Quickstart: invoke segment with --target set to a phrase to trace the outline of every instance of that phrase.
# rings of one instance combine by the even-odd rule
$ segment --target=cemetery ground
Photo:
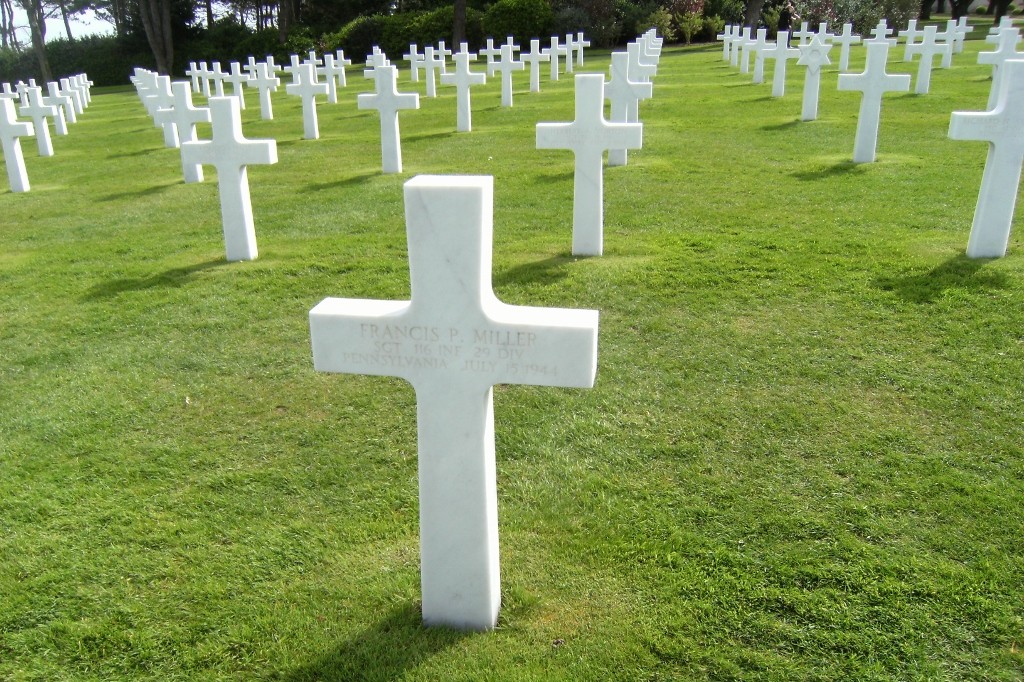
[[[354,67],[336,105],[319,104],[321,140],[303,141],[299,99],[275,94],[275,121],[261,121],[254,92],[243,115],[247,138],[277,138],[280,163],[248,169],[260,259],[226,263],[213,168],[202,185],[183,185],[180,162],[129,88],[102,92],[48,160],[24,142],[32,192],[0,198],[0,680],[512,680],[771,679],[1016,680],[1024,676],[1024,425],[1024,247],[1019,222],[1003,260],[968,260],[964,255],[987,145],[946,139],[951,111],[983,110],[991,69],[976,64],[981,27],[950,69],[932,73],[931,94],[885,96],[876,164],[851,164],[859,94],[837,92],[835,66],[824,70],[818,121],[799,123],[803,68],[790,68],[785,99],[721,61],[721,46],[665,49],[651,100],[640,103],[645,142],[624,167],[605,168],[605,256],[571,257],[572,157],[568,152],[535,150],[535,123],[573,119],[571,75],[533,95],[517,73],[515,108],[501,108],[498,78],[473,90],[473,133],[455,133],[455,88],[400,115],[405,172],[381,175],[377,112],[356,110],[354,93],[371,89]],[[495,176],[494,289],[509,304],[599,309],[599,370],[593,390],[496,386],[495,403],[503,607],[496,632],[476,634],[420,626],[415,395],[398,379],[313,372],[307,311],[327,296],[407,300],[410,290],[401,184],[419,173]],[[584,70],[607,72],[608,53],[588,50]],[[900,49],[891,55],[889,72],[915,73]],[[403,67],[399,90],[417,90]],[[855,47],[851,70],[863,65],[864,48]]]

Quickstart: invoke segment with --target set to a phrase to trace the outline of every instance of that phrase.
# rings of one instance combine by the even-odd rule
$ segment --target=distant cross
[[[564,44],[567,51],[565,62],[565,72],[568,74],[574,72],[574,54],[576,49],[575,36],[572,32],[565,35],[565,40]]]
[[[85,102],[84,97],[78,88],[73,86],[69,78],[60,78],[59,83],[60,93],[71,98],[73,102],[77,114],[81,115],[84,111],[85,107]],[[33,83],[31,87],[36,87]]]
[[[750,62],[751,48],[755,45],[756,41],[751,36],[751,27],[743,27],[741,38],[738,40],[739,50],[739,67],[740,73],[749,73],[750,69]]]
[[[440,40],[435,51],[435,55],[439,61],[439,73],[443,74],[447,73],[447,59],[453,54],[451,49],[447,48],[444,40]]]
[[[952,64],[952,57],[955,51],[956,38],[957,34],[957,21],[949,20],[945,31],[936,33],[935,40],[941,45],[948,45],[950,49],[941,51],[942,57],[941,64],[941,68],[946,69],[951,68]]]
[[[190,84],[186,81],[176,81],[171,84],[173,103],[171,108],[159,110],[156,115],[159,122],[174,125],[179,144],[197,141],[196,126],[199,123],[208,123],[212,120],[210,109],[206,107],[197,107],[193,105]],[[182,169],[185,183],[202,182],[204,178],[201,163],[186,164],[182,154]]]
[[[262,120],[273,120],[273,115],[271,93],[277,91],[280,84],[280,80],[271,70],[269,65],[264,62],[257,63],[254,77],[250,84],[258,90],[259,95]]]
[[[808,44],[810,40],[815,34],[814,32],[810,30],[808,22],[801,22],[800,29],[792,33],[792,36],[798,39],[798,47]]]
[[[642,147],[642,123],[610,123],[604,119],[604,76],[600,74],[577,74],[575,78],[575,121],[568,123],[537,123],[537,149],[570,149],[575,156],[573,226],[573,239],[572,254],[577,255],[601,255],[603,251],[603,152],[609,149],[634,149]]]
[[[861,43],[861,36],[852,33],[852,24],[847,23],[843,25],[843,32],[834,36],[832,42],[840,45],[840,58],[838,66],[840,72],[848,71],[849,66],[849,61],[850,45]]]
[[[999,23],[995,26],[989,28],[988,34],[985,39],[985,41],[994,44],[998,42],[998,34],[1002,29],[1013,28],[1013,18],[1009,15],[1005,15],[1000,18]]]
[[[495,47],[493,38],[487,37],[485,47],[479,50],[478,54],[484,56],[486,60],[486,65],[488,69],[494,61],[496,57],[500,55],[500,47]]]
[[[915,94],[928,94],[930,87],[930,78],[934,55],[952,53],[952,47],[951,43],[940,43],[936,41],[937,26],[929,25],[924,28],[921,42],[909,46],[911,56],[920,55],[920,62],[916,80]]]
[[[199,92],[201,87],[200,78],[201,72],[196,61],[189,61],[189,69],[184,73],[191,78],[192,87],[195,92]]]
[[[604,89],[605,96],[610,102],[610,123],[639,123],[638,112],[639,100],[651,98],[653,94],[653,84],[629,80],[629,68],[628,52],[614,52],[611,54],[610,79],[606,83]],[[621,166],[627,164],[627,149],[608,149],[608,166]]]
[[[319,138],[318,123],[316,105],[316,95],[328,95],[328,83],[321,83],[316,80],[314,64],[305,61],[295,75],[297,82],[286,85],[286,94],[300,96],[302,101],[304,132],[304,139],[314,140]]]
[[[55,83],[47,83],[48,95],[44,99],[44,103],[58,108],[58,115],[55,119],[55,132],[59,135],[68,135],[67,123],[76,121],[73,104],[69,98],[60,94]]]
[[[339,87],[347,87],[346,67],[351,66],[352,64],[352,60],[346,58],[343,49],[338,49],[334,57],[334,62],[338,70],[336,73]]]
[[[441,75],[441,84],[455,86],[457,94],[457,132],[468,132],[472,130],[471,109],[471,97],[470,88],[474,85],[481,85],[486,83],[486,74],[482,72],[472,72],[470,68],[470,62],[476,59],[476,55],[465,50],[454,54],[455,67],[453,72]]]
[[[577,66],[582,67],[584,62],[584,54],[583,56],[584,48],[591,47],[591,43],[589,40],[585,39],[584,32],[581,31],[577,33],[576,42],[576,58]]]
[[[755,84],[761,84],[764,80],[764,60],[765,51],[772,47],[773,44],[767,41],[767,28],[759,28],[756,33],[756,37],[750,49],[754,52],[755,56],[752,82]]]
[[[424,56],[418,52],[418,47],[416,43],[412,43],[409,47],[409,52],[403,55],[403,59],[409,62],[410,68],[411,82],[419,82],[419,71],[424,68]]]
[[[797,59],[800,55],[800,49],[787,47],[788,37],[788,31],[778,31],[776,43],[763,51],[763,58],[768,59],[775,59],[773,78],[772,97],[783,97],[785,92],[786,66],[788,59]]]
[[[997,47],[995,51],[982,52],[978,53],[978,64],[992,64],[992,85],[988,102],[987,109],[992,110],[999,95],[1001,79],[1000,74],[1001,67],[1007,60],[1024,58],[1024,54],[1018,53],[1015,48],[1021,41],[1019,31],[1012,26],[1000,28],[995,35],[997,39],[996,43]]]
[[[886,74],[886,64],[890,43],[883,38],[865,41],[867,52],[865,71],[859,74],[839,74],[837,89],[859,91],[863,93],[859,112],[853,159],[854,163],[867,163],[875,161],[882,97],[885,92],[909,91],[911,78],[909,74]]]
[[[519,71],[524,70],[525,64],[521,61],[516,61],[514,57],[514,45],[507,43],[501,46],[500,54],[501,58],[500,61],[494,62],[489,67],[488,75],[493,75],[496,70],[501,73],[502,92],[501,103],[502,107],[509,107],[513,106],[513,92],[512,75],[513,71]]]
[[[425,74],[425,88],[426,96],[432,98],[437,97],[436,86],[436,74],[441,60],[437,55],[434,46],[428,46],[424,48],[425,55],[424,60]]]
[[[826,44],[820,34],[815,34],[808,44],[799,47],[800,57],[796,64],[806,66],[802,106],[801,120],[806,121],[816,120],[817,116],[820,87],[821,67],[830,64],[829,53],[832,48],[832,44]]]
[[[530,52],[522,54],[521,58],[524,63],[529,64],[530,80],[530,92],[540,92],[540,63],[550,61],[550,55],[544,52],[540,47],[540,43],[538,39],[531,39],[531,43]]]
[[[730,43],[730,65],[735,67],[739,65],[740,43],[743,39],[742,29],[746,28],[736,24],[733,28],[733,34]],[[642,50],[641,55],[646,57],[646,50]],[[640,40],[636,41],[641,44],[641,49],[645,46]]]
[[[898,37],[903,38],[905,42],[905,48],[903,61],[908,62],[912,61],[913,54],[912,47],[917,43],[917,39],[923,36],[923,31],[917,29],[917,19],[910,19],[906,29],[897,33]]]
[[[821,36],[823,43],[827,44],[831,44],[832,40],[835,36],[835,35],[828,32],[827,27],[827,22],[820,22],[817,32],[817,35]]]
[[[154,87],[147,97],[147,101],[151,104],[150,111],[156,127],[162,128],[165,148],[178,148],[179,144],[176,130],[173,124],[156,121],[157,112],[161,109],[174,107],[174,100],[171,88],[171,82],[169,76],[157,76]]]
[[[20,95],[14,90],[9,82],[3,82],[0,86],[0,99],[20,99]]]
[[[244,87],[250,83],[251,79],[248,73],[244,73],[239,62],[232,62],[230,68],[231,70],[229,75],[225,77],[225,81],[231,83],[233,87],[233,95],[239,99],[239,105],[240,109],[245,109],[244,91]]]
[[[282,71],[290,76],[293,84],[298,82],[298,72],[304,68],[303,64],[298,55],[292,54],[290,57],[290,61],[289,65],[282,67]]]
[[[215,166],[217,172],[224,241],[227,261],[252,260],[258,256],[247,174],[247,165],[277,163],[276,141],[272,140],[248,140],[243,136],[239,104],[236,97],[213,97],[208,100],[212,121],[212,139],[181,143],[182,164],[206,164]]]
[[[221,70],[220,62],[214,61],[211,68],[208,73],[210,84],[208,91],[209,96],[224,96],[224,84],[227,74]]]
[[[963,51],[966,37],[974,27],[967,24],[968,18],[965,14],[959,18],[956,26],[954,51],[957,53],[961,53]]]
[[[25,92],[27,101],[20,106],[20,114],[32,119],[37,143],[38,155],[42,157],[50,157],[54,155],[52,143],[49,131],[48,118],[56,118],[58,108],[44,103],[41,88],[37,87],[28,87]]]
[[[896,38],[887,38],[895,32],[895,30],[888,27],[885,19],[883,18],[878,23],[875,28],[871,30],[872,40],[881,41],[885,41],[891,46],[897,45],[898,41]]]
[[[417,176],[404,185],[411,291],[411,301],[326,298],[309,314],[314,366],[317,371],[401,377],[413,385],[417,399],[420,550],[422,613],[425,624],[476,630],[494,629],[500,608],[499,555],[493,412],[493,385],[514,384],[591,388],[596,374],[598,311],[514,306],[499,301],[492,290],[493,179],[489,177]]]
[[[375,109],[379,111],[380,118],[382,153],[383,173],[400,173],[402,169],[402,158],[398,112],[403,109],[419,109],[419,96],[415,93],[399,93],[396,88],[397,76],[397,69],[392,66],[378,68],[375,79],[376,93],[362,93],[357,96],[357,105],[359,109]]]
[[[20,137],[33,135],[33,125],[29,122],[18,121],[14,103],[12,99],[4,98],[0,100],[0,144],[3,150],[10,188],[12,192],[26,192],[30,190],[30,184],[28,178],[20,141]]]
[[[253,79],[256,75],[256,69],[257,61],[254,56],[250,55],[247,58],[246,64],[243,68]],[[195,88],[192,90],[197,91]]]
[[[730,44],[732,40],[732,25],[726,25],[724,28],[722,33],[716,35],[716,41],[721,41],[723,44],[722,61],[730,61]]]
[[[566,47],[559,44],[559,38],[553,35],[550,39],[550,47],[543,49],[544,53],[548,55],[550,60],[550,80],[555,81],[559,80],[559,57],[568,55],[568,51]]]
[[[314,70],[320,67],[324,64],[323,60],[319,57],[315,50],[310,50],[308,53],[308,58],[304,62],[311,64],[314,68]]]
[[[1005,255],[1009,239],[1024,156],[1024,60],[1012,60],[1004,63],[1002,68],[1005,72],[995,106],[986,112],[953,112],[948,137],[959,140],[976,140],[989,142],[989,149],[966,255],[971,258],[997,258]]]
[[[650,82],[652,77],[656,74],[657,67],[648,63],[642,59],[641,52],[641,45],[636,42],[631,42],[626,45],[629,59],[629,73],[632,79],[642,82]]]
[[[324,66],[316,68],[318,76],[323,76],[323,81],[327,86],[327,102],[334,104],[338,103],[337,90],[339,80],[344,80],[345,76],[345,66],[336,62],[334,55],[326,54],[323,56]]]

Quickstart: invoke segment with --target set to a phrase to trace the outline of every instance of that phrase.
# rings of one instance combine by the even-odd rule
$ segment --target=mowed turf
[[[572,155],[535,149],[535,123],[573,118],[572,76],[530,94],[525,74],[516,74],[515,107],[501,109],[499,79],[473,89],[473,132],[456,134],[454,87],[429,100],[403,69],[399,89],[421,91],[421,110],[401,113],[405,173],[381,175],[378,118],[355,106],[355,93],[371,89],[355,67],[337,105],[319,105],[321,140],[303,141],[300,103],[277,92],[274,121],[261,122],[254,92],[243,115],[247,137],[278,139],[279,164],[249,168],[259,260],[225,263],[214,170],[201,185],[183,185],[179,160],[129,89],[96,92],[92,105],[44,160],[23,140],[32,192],[0,197],[0,680],[854,680],[1019,680],[1024,674],[1024,426],[1024,242],[1014,233],[1006,259],[974,261],[964,257],[987,145],[946,139],[950,112],[984,109],[991,68],[976,64],[982,26],[950,69],[932,72],[932,94],[885,96],[876,164],[850,164],[860,95],[836,90],[835,66],[823,73],[819,121],[799,123],[803,69],[791,65],[784,99],[723,62],[717,45],[664,50],[651,101],[640,104],[645,144],[624,167],[605,169],[605,256],[571,257]],[[410,292],[401,184],[421,172],[495,176],[494,290],[505,303],[600,310],[599,371],[593,390],[499,386],[495,395],[503,611],[495,633],[471,634],[420,626],[415,395],[403,380],[313,372],[307,312],[325,296],[404,300]],[[899,46],[890,56],[890,72],[916,73]],[[583,70],[607,72],[609,53],[592,50]],[[862,68],[865,48],[856,47],[850,67]]]

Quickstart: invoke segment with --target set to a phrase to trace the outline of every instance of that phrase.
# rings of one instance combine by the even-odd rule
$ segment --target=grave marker
[[[849,60],[850,46],[853,44],[859,44],[862,40],[861,36],[852,33],[852,23],[844,24],[842,33],[834,36],[832,42],[840,45],[840,57],[838,67],[840,72],[844,72],[848,70],[849,66]]]
[[[494,38],[488,37],[484,48],[479,50],[477,54],[484,56],[486,60],[486,68],[489,69],[495,58],[500,55],[500,47],[495,47],[493,39]]]
[[[1007,60],[1024,58],[1024,54],[1018,53],[1015,47],[1022,41],[1018,30],[1011,25],[999,29],[995,35],[997,48],[993,51],[983,52],[978,53],[978,64],[992,64],[992,86],[987,106],[988,111],[994,107],[999,95],[1000,87],[1000,68]]]
[[[767,28],[759,28],[756,33],[756,37],[751,48],[755,55],[753,76],[751,81],[755,84],[759,84],[763,83],[764,77],[763,73],[764,69],[764,52],[773,45],[766,40]]]
[[[518,384],[591,388],[596,374],[598,311],[505,305],[495,297],[491,286],[493,181],[491,177],[419,176],[404,184],[412,296],[409,301],[327,298],[309,312],[314,368],[319,371],[397,376],[413,384],[417,402],[422,611],[425,624],[486,631],[495,627],[500,606],[500,588],[493,402],[494,384]]]
[[[653,94],[653,84],[629,80],[628,52],[613,52],[611,56],[610,79],[605,85],[605,96],[610,102],[610,123],[638,123],[638,104],[641,99],[651,98]],[[627,149],[609,149],[608,154],[608,166],[621,166],[627,163]]]
[[[402,171],[401,145],[398,112],[402,109],[419,109],[419,95],[415,93],[399,93],[396,88],[397,70],[394,66],[384,66],[375,70],[376,93],[362,93],[357,96],[357,105],[359,109],[377,109],[380,116],[383,173],[398,173]]]
[[[418,52],[418,46],[415,42],[409,45],[409,52],[401,56],[410,64],[411,82],[419,82],[419,71],[424,68],[424,55]]]
[[[915,89],[915,94],[928,94],[930,87],[930,77],[934,56],[938,54],[943,55],[952,53],[952,45],[948,43],[940,43],[936,40],[937,30],[936,26],[930,25],[924,28],[921,42],[908,46],[908,50],[911,56],[920,55],[920,62],[917,75]]]
[[[273,114],[271,93],[276,92],[280,84],[280,79],[273,72],[268,64],[264,62],[256,63],[254,79],[249,83],[258,90],[260,103],[261,115],[261,120],[273,120]]]
[[[914,53],[911,48],[916,44],[918,38],[924,36],[923,31],[916,29],[917,19],[910,19],[906,29],[897,33],[898,37],[905,39],[905,48],[903,61],[907,62],[911,62]]]
[[[1005,255],[1010,234],[1024,155],[1024,60],[1009,60],[1001,66],[1005,71],[994,107],[985,112],[953,112],[948,135],[951,139],[988,141],[989,148],[966,254],[971,258],[997,258]]]
[[[575,78],[575,121],[568,123],[537,123],[537,149],[570,149],[575,156],[573,226],[573,239],[572,254],[577,255],[601,255],[603,250],[603,153],[609,149],[634,149],[642,147],[642,123],[610,123],[604,119],[604,76],[600,74],[577,74]]]
[[[820,34],[815,34],[807,45],[799,46],[800,56],[797,64],[806,66],[802,105],[801,120],[806,121],[811,121],[817,118],[820,89],[821,66],[830,65],[829,53],[833,46],[823,41]]]
[[[212,139],[181,143],[182,164],[212,164],[217,171],[223,233],[227,261],[252,260],[258,257],[247,174],[247,165],[277,163],[276,141],[272,140],[248,140],[243,136],[239,104],[236,97],[211,97],[208,102],[211,114]]]
[[[550,64],[550,80],[555,81],[559,80],[559,57],[568,55],[567,47],[559,45],[559,41],[558,37],[554,36],[550,38],[550,46],[542,51],[549,56]]]
[[[866,68],[861,74],[840,74],[837,89],[859,91],[863,93],[859,113],[856,133],[853,159],[854,163],[866,163],[875,161],[882,96],[886,92],[909,91],[911,78],[909,74],[889,74],[885,71],[890,42],[883,38],[863,41],[867,48]]]
[[[583,30],[577,33],[576,42],[577,66],[582,67],[584,62],[584,57],[583,53],[584,49],[591,46],[591,42],[585,38]]]
[[[792,37],[798,38],[798,43],[797,47],[807,45],[815,34],[813,31],[809,30],[809,25],[807,21],[802,21],[799,30],[792,33]]]
[[[251,78],[248,74],[243,72],[242,68],[239,62],[231,62],[230,69],[230,74],[223,79],[233,85],[233,94],[239,101],[239,105],[240,109],[245,109],[244,87],[250,84]]]
[[[316,106],[316,95],[328,95],[328,84],[317,82],[314,64],[307,62],[303,62],[294,74],[296,82],[286,85],[286,93],[300,97],[302,101],[304,132],[304,139],[314,140],[319,138],[318,122]]]
[[[524,63],[529,64],[530,80],[530,92],[540,92],[540,62],[545,62],[550,61],[550,55],[542,50],[538,39],[531,39],[531,45],[530,52],[522,55],[521,58]]]
[[[45,104],[40,87],[28,87],[25,91],[25,101],[20,108],[20,114],[32,119],[34,131],[37,141],[38,156],[51,158],[54,154],[47,119],[57,117],[57,107]]]
[[[160,122],[174,126],[179,145],[188,142],[197,141],[196,128],[197,123],[209,123],[211,119],[210,109],[206,107],[197,107],[193,105],[190,84],[185,81],[176,81],[171,84],[173,101],[171,107],[157,112]],[[197,163],[186,164],[182,154],[182,166],[184,182],[189,183],[202,182],[204,178],[201,164]]]
[[[30,190],[30,184],[28,178],[20,141],[20,137],[33,135],[33,125],[29,122],[18,121],[13,100],[5,98],[0,100],[0,144],[3,150],[10,188],[12,192],[26,192]]]
[[[456,87],[457,97],[457,132],[468,132],[472,130],[471,107],[471,97],[470,88],[474,85],[481,85],[486,83],[487,75],[482,72],[471,72],[470,67],[470,62],[476,59],[476,55],[463,50],[454,55],[455,66],[454,73],[441,74],[441,83],[445,85],[452,85]]]
[[[776,60],[773,75],[772,97],[783,97],[785,92],[786,64],[789,59],[800,58],[800,49],[787,47],[788,39],[788,31],[778,31],[776,43],[763,51],[763,58]]]
[[[513,101],[512,72],[517,71],[524,70],[525,64],[521,61],[516,61],[514,57],[514,50],[519,49],[510,43],[506,43],[501,46],[500,55],[500,61],[494,62],[488,66],[488,75],[493,77],[494,71],[499,71],[501,75],[502,90],[501,103],[502,107],[512,107]]]

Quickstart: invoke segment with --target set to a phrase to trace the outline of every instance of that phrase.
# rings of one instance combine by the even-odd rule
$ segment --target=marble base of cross
[[[473,630],[491,630],[496,624],[500,606],[500,587],[493,398],[494,384],[522,384],[587,388],[592,386],[596,374],[598,311],[514,306],[499,302],[491,288],[493,181],[491,177],[419,176],[404,184],[412,297],[410,302],[327,298],[309,312],[314,366],[319,371],[401,377],[413,384],[417,397],[422,609],[424,623]]]

